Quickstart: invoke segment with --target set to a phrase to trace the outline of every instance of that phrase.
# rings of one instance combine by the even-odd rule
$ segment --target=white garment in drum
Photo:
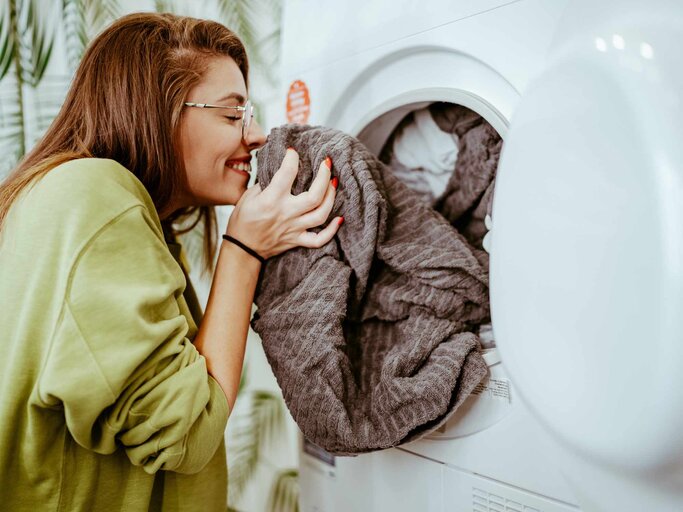
[[[422,195],[424,199],[430,203],[443,193],[455,167],[458,153],[458,135],[446,133],[437,126],[428,108],[413,111],[413,121],[394,134],[391,159],[389,164],[394,174],[411,188]]]

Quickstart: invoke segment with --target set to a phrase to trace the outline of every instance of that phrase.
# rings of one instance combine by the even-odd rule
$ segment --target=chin
[[[233,191],[225,196],[221,198],[216,202],[215,201],[214,206],[232,206],[236,205],[238,201],[239,201],[246,190],[239,191]]]
[[[237,185],[233,183],[221,186],[214,187],[214,190],[206,190],[204,194],[194,196],[194,204],[205,206],[235,206],[247,189],[247,187],[241,184]]]

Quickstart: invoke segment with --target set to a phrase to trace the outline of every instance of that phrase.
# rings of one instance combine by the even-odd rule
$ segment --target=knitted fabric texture
[[[447,219],[476,249],[475,254],[484,266],[488,269],[488,255],[482,250],[482,241],[487,231],[484,222],[485,215],[490,215],[497,168],[502,146],[502,139],[495,129],[479,115],[465,107],[448,103],[435,103],[428,107],[436,123],[444,132],[457,134],[459,138],[459,148],[458,157],[454,171],[442,196],[434,202],[433,207]]]
[[[394,176],[357,139],[335,130],[319,127],[288,125],[272,130],[267,143],[258,153],[258,181],[264,189],[282,162],[287,146],[297,149],[301,166],[291,193],[298,194],[308,189],[321,162],[330,155],[339,186],[332,215],[344,215],[345,221],[334,240],[319,249],[295,248],[267,261],[262,271],[255,299],[258,308],[251,325],[261,337],[265,351],[289,409],[307,439],[335,454],[353,454],[391,447],[420,437],[440,427],[488,372],[473,329],[489,317],[488,274],[474,256],[470,245],[451,225]]]

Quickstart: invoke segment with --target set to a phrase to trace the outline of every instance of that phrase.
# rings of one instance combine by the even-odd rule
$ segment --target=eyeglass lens
[[[248,134],[254,112],[253,106],[249,100],[245,104],[245,109],[243,113],[242,134],[243,139],[247,139],[246,138]]]

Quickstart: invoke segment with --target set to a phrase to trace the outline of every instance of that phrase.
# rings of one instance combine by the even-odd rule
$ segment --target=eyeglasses
[[[206,108],[231,109],[242,113],[241,119],[242,121],[242,139],[246,141],[246,138],[249,132],[252,119],[254,115],[254,108],[250,100],[247,100],[243,106],[224,106],[201,103],[189,102],[185,102],[184,105],[189,107]]]

